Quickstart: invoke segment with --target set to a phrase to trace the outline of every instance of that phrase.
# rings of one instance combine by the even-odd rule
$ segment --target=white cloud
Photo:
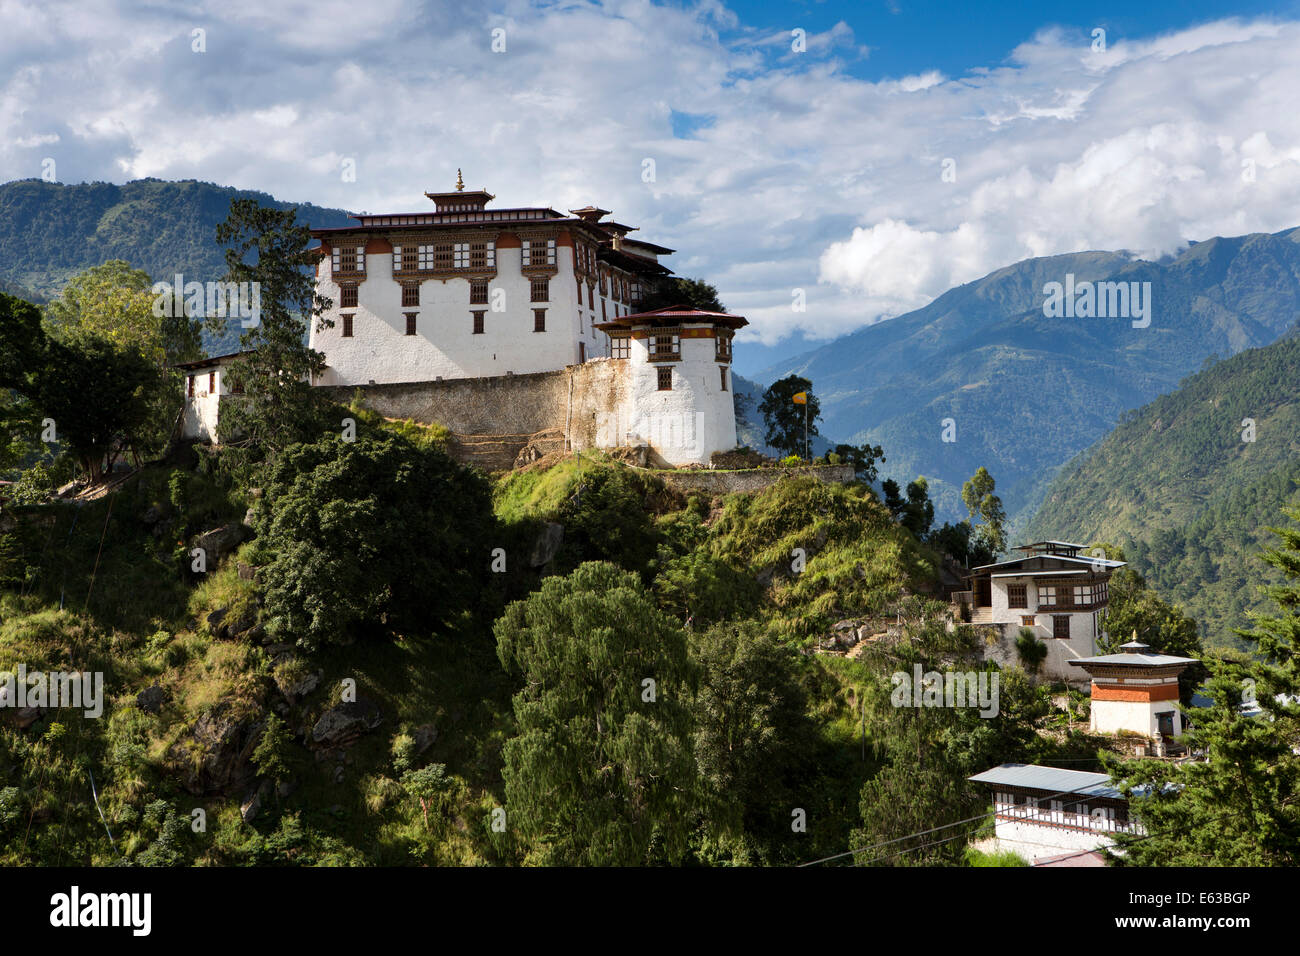
[[[1109,37],[1106,52],[1093,52],[1088,34],[1046,29],[1010,51],[1003,65],[951,77],[921,61],[910,75],[869,82],[852,76],[842,60],[866,55],[845,23],[809,37],[808,53],[792,54],[787,33],[753,30],[717,0],[689,6],[571,0],[538,8],[512,0],[488,14],[445,3],[213,0],[183,14],[145,0],[56,6],[40,0],[0,0],[0,180],[40,175],[42,158],[56,158],[61,180],[191,177],[268,191],[280,198],[375,212],[425,209],[424,190],[451,186],[457,166],[506,205],[603,205],[646,238],[678,249],[676,269],[712,280],[766,342],[797,328],[826,337],[923,304],[944,290],[1023,257],[1094,248],[1126,248],[1147,256],[1172,251],[1188,239],[1300,225],[1299,23],[1226,19],[1151,38]],[[682,141],[672,135],[673,111],[711,118]],[[194,28],[207,30],[207,53],[190,51]],[[794,287],[808,291],[807,312],[789,307]],[[491,30],[505,28],[507,52],[493,54]],[[342,181],[342,160],[356,160],[357,181]],[[955,161],[956,182],[941,181],[944,159]],[[641,181],[646,158],[656,161],[656,181]]]

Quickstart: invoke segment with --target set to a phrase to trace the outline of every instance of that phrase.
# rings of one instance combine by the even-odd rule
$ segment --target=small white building
[[[1188,666],[1197,663],[1197,659],[1150,653],[1148,645],[1133,641],[1120,646],[1121,653],[1077,659],[1069,663],[1089,673],[1091,681],[1090,730],[1108,735],[1129,731],[1166,740],[1181,736],[1184,730],[1179,704],[1179,676]]]
[[[1108,604],[1108,584],[1111,574],[1126,563],[1097,555],[1083,556],[1084,545],[1060,541],[1041,541],[1016,548],[1023,556],[975,568],[969,576],[969,590],[956,594],[956,599],[967,607],[970,623],[992,631],[994,643],[987,653],[1001,664],[1017,663],[1015,641],[1022,629],[1029,629],[1049,650],[1039,672],[1049,678],[1078,682],[1080,673],[1069,666],[1071,661],[1094,655],[1102,632],[1099,619]]]
[[[180,426],[180,433],[183,438],[218,444],[220,440],[218,427],[222,400],[238,393],[231,388],[228,375],[231,364],[246,353],[235,352],[180,364],[176,366],[183,373],[186,399]]]
[[[1098,850],[1113,845],[1115,833],[1145,833],[1140,824],[1130,819],[1128,800],[1110,782],[1108,774],[1013,763],[1006,763],[967,779],[989,788],[994,804],[995,838],[975,845],[986,852],[1012,851],[1034,865],[1105,865]]]

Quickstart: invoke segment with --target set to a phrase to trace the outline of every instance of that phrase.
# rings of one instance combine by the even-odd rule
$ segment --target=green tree
[[[251,758],[259,774],[272,781],[277,785],[287,780],[290,772],[289,759],[291,738],[285,723],[276,713],[269,712],[258,745],[254,748]]]
[[[684,855],[695,781],[690,746],[690,667],[685,633],[659,609],[636,575],[606,563],[587,563],[565,577],[549,577],[527,600],[510,604],[495,626],[500,663],[521,682],[512,702],[518,733],[505,743],[503,776],[509,814],[532,848],[533,861],[561,865],[641,865],[661,859],[676,861]]]
[[[725,308],[719,299],[717,288],[703,280],[673,276],[661,280],[657,288],[643,298],[637,309],[642,312],[682,305],[706,311],[725,312]]]
[[[971,546],[972,528],[968,521],[963,520],[955,523],[945,523],[930,534],[928,543],[937,550],[947,554],[957,561],[969,567],[972,562],[972,553]]]
[[[906,489],[907,500],[903,510],[901,522],[919,541],[928,535],[934,519],[934,507],[928,496],[928,481],[924,476],[920,476],[915,480],[909,483]]]
[[[764,634],[755,623],[715,626],[693,638],[692,653],[700,673],[699,689],[692,702],[695,761],[713,826],[728,835],[789,832],[789,777],[816,746],[816,730],[806,716],[807,695],[797,680],[798,656],[790,647]]]
[[[8,388],[30,402],[43,418],[53,419],[56,440],[69,447],[92,483],[100,482],[124,448],[137,448],[148,427],[151,410],[165,386],[159,368],[133,347],[119,346],[96,333],[82,329],[71,330],[62,340],[49,337],[40,324],[39,311],[31,304],[0,293],[0,388]]]
[[[311,384],[325,367],[324,355],[305,345],[310,322],[316,321],[318,328],[331,327],[333,322],[321,316],[333,303],[316,295],[313,276],[318,254],[310,249],[310,227],[296,222],[296,209],[280,210],[264,207],[249,199],[233,199],[228,218],[216,228],[217,243],[224,246],[227,271],[224,281],[257,283],[261,311],[256,323],[243,334],[240,344],[247,353],[230,367],[232,386],[244,394],[246,401],[231,403],[229,411],[223,410],[223,428],[271,460],[293,443],[311,441],[320,434],[327,402]]]
[[[12,481],[17,476],[18,470],[32,459],[40,456],[44,449],[39,439],[41,432],[41,418],[39,411],[31,401],[0,385],[0,476]]]
[[[796,375],[790,375],[773,383],[764,393],[759,409],[764,421],[766,430],[764,440],[767,445],[785,452],[789,455],[802,455],[805,449],[805,421],[809,438],[820,435],[817,424],[821,417],[819,400],[811,390],[812,383],[807,379]],[[794,395],[806,392],[806,406],[794,402]]]
[[[1006,551],[1005,525],[1006,517],[1000,498],[995,494],[995,481],[984,466],[980,466],[974,475],[963,484],[962,499],[967,508],[972,525],[977,517],[982,523],[975,528],[975,542],[993,558]]]
[[[152,280],[146,272],[132,268],[126,261],[115,259],[86,270],[73,277],[58,298],[46,307],[46,318],[60,339],[77,330],[93,333],[124,349],[134,349],[161,369],[199,357],[202,344],[199,324],[180,310],[154,307],[158,298],[152,291]]]
[[[873,446],[868,443],[858,446],[837,443],[832,452],[845,462],[853,466],[856,479],[870,483],[877,479],[877,462],[882,463],[886,461],[882,447],[878,445]]]
[[[1027,672],[1036,674],[1048,652],[1047,644],[1039,640],[1032,629],[1026,627],[1020,629],[1015,643],[1020,661]]]
[[[645,481],[626,469],[595,468],[583,470],[575,493],[564,501],[556,518],[566,529],[560,564],[566,571],[588,560],[606,560],[645,574],[654,556],[659,538],[645,504],[648,488]]]
[[[428,812],[431,805],[437,810],[441,810],[442,804],[451,787],[451,781],[447,778],[445,764],[433,764],[422,768],[405,770],[401,778],[401,785],[408,794],[419,802],[422,812],[424,827],[428,830]]]
[[[884,498],[884,505],[890,512],[895,521],[900,521],[907,505],[900,492],[900,487],[894,479],[887,479],[882,482],[881,488]]]
[[[261,572],[265,585],[265,611],[268,630],[309,648],[375,634],[427,633],[483,599],[494,525],[486,479],[460,467],[436,447],[420,448],[396,436],[359,435],[352,443],[335,437],[289,447],[272,467],[256,521],[264,551],[271,559]]]

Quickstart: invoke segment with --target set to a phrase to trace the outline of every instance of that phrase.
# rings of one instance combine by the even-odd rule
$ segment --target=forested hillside
[[[925,474],[941,520],[965,515],[958,496],[963,480],[982,464],[996,477],[1011,522],[1031,512],[1057,469],[1113,427],[1122,413],[1172,389],[1210,355],[1227,355],[1275,341],[1300,315],[1300,230],[1198,241],[1176,257],[1153,263],[1113,252],[1089,252],[1025,260],[949,291],[920,310],[873,325],[752,376],[765,385],[792,372],[810,379],[822,401],[826,435],[833,441],[879,443],[890,458],[881,475],[903,481]],[[1069,273],[1078,281],[1151,282],[1150,327],[1136,328],[1124,318],[1048,318],[1043,315],[1044,283],[1063,282]],[[955,440],[944,441],[944,420],[955,424]]]
[[[1270,346],[1245,351],[1184,380],[1178,389],[1127,415],[1124,423],[1066,467],[1053,484],[1024,534],[1032,540],[1047,538],[1117,542],[1154,588],[1197,618],[1211,643],[1236,644],[1231,628],[1248,626],[1247,613],[1267,606],[1259,585],[1277,582],[1279,573],[1256,558],[1282,505],[1300,503],[1300,337],[1292,335]]]
[[[283,210],[297,204],[299,221],[324,228],[349,224],[346,211],[280,201],[266,194],[194,181],[171,182],[147,178],[119,186],[107,183],[64,185],[29,179],[0,184],[0,290],[37,301],[55,298],[74,274],[113,259],[124,260],[159,281],[170,281],[177,272],[200,283],[220,278],[225,270],[221,249],[212,242],[216,226],[228,215],[231,198],[255,198],[263,205]],[[210,352],[230,351],[237,346],[237,330],[208,342]]]

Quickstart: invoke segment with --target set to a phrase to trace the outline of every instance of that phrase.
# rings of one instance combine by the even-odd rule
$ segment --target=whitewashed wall
[[[319,292],[336,303],[326,315],[335,321],[334,328],[319,331],[313,326],[310,345],[325,355],[329,367],[315,384],[336,385],[430,381],[442,378],[484,377],[556,370],[579,361],[578,342],[585,342],[588,355],[597,354],[598,339],[604,339],[587,320],[580,325],[571,247],[557,248],[558,273],[550,277],[548,302],[530,302],[530,277],[522,273],[520,248],[497,248],[497,274],[489,283],[489,304],[470,304],[470,280],[461,277],[421,280],[420,306],[401,306],[401,283],[393,278],[391,251],[366,254],[366,279],[358,284],[358,307],[341,309],[339,287],[332,277],[329,257],[320,264]],[[535,333],[533,309],[546,308],[546,331]],[[472,311],[485,311],[483,334],[473,334]],[[405,313],[418,313],[416,336],[406,336]],[[345,338],[339,315],[353,313],[353,337]],[[492,298],[497,289],[505,292],[504,311],[492,312]]]

